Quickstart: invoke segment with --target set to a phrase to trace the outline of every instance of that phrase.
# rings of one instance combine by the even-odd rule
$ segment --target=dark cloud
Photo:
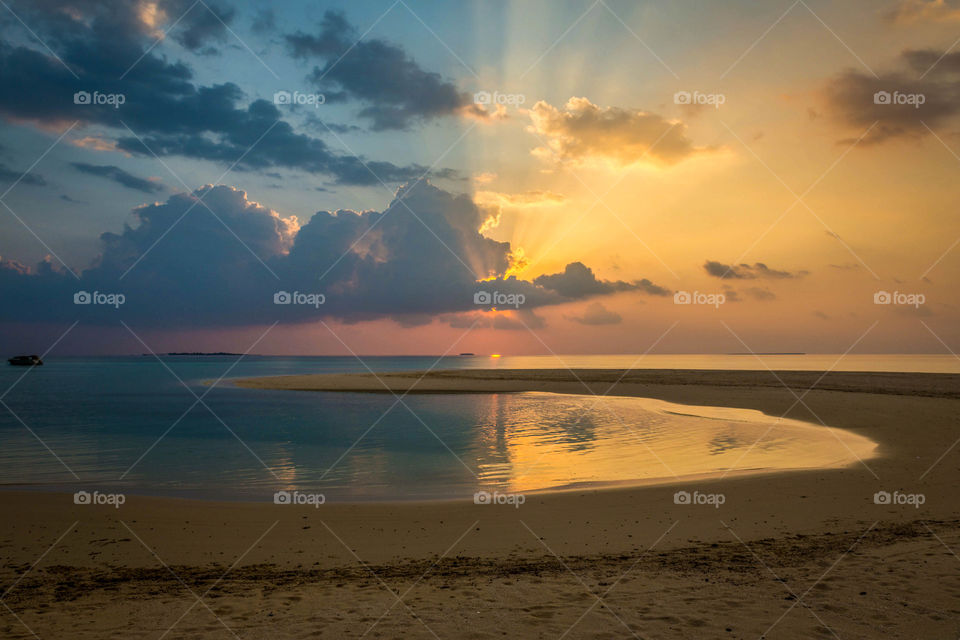
[[[568,316],[567,319],[586,325],[603,325],[618,324],[622,322],[622,317],[617,313],[609,310],[599,302],[595,302],[588,305],[581,316]]]
[[[308,59],[320,58],[323,64],[314,68],[308,78],[323,92],[328,102],[353,100],[365,105],[357,115],[370,121],[373,130],[406,129],[418,122],[466,111],[482,116],[485,112],[474,106],[471,96],[458,90],[456,86],[436,73],[425,71],[400,47],[377,38],[362,38],[341,12],[327,11],[316,34],[299,32],[285,36],[293,57]]]
[[[837,121],[857,132],[858,136],[869,129],[861,143],[874,144],[898,137],[919,137],[929,134],[927,127],[935,128],[954,119],[960,112],[960,54],[927,49],[923,50],[906,50],[900,54],[901,70],[883,71],[878,77],[856,70],[849,70],[834,77],[826,84],[825,95],[829,114]],[[848,138],[843,143],[857,138]]]
[[[711,260],[707,260],[703,266],[709,275],[722,279],[756,279],[760,278],[781,279],[797,278],[807,275],[808,271],[804,270],[793,272],[782,270],[771,269],[766,264],[758,262],[752,265],[744,263],[737,265],[726,264]]]
[[[141,178],[115,166],[111,165],[95,165],[84,163],[75,162],[71,163],[74,168],[81,172],[106,178],[128,188],[150,194],[166,190],[164,185],[158,181]]]
[[[206,52],[210,50],[204,47],[211,40],[223,40],[227,32],[227,27],[235,15],[235,10],[228,8],[224,8],[208,0],[198,3],[193,0],[169,0],[158,3],[172,20],[180,19],[172,30],[172,37],[183,46],[196,52]]]
[[[77,200],[73,198],[66,194],[60,194],[60,199],[66,202],[73,204],[89,204],[86,202]]]
[[[12,169],[0,162],[0,183],[14,183],[19,180],[19,184],[24,184],[36,186],[46,186],[46,181],[41,175],[30,172],[25,172]]]
[[[478,305],[474,295],[479,291],[523,294],[520,311],[623,291],[655,291],[657,285],[601,281],[582,263],[569,264],[564,273],[542,276],[532,282],[505,275],[513,264],[511,245],[479,234],[485,215],[468,196],[452,194],[423,181],[400,189],[394,201],[383,211],[319,211],[303,226],[295,217],[285,218],[249,199],[244,192],[227,186],[209,186],[134,209],[137,225],[101,235],[103,250],[95,263],[75,277],[44,262],[29,273],[17,263],[0,262],[0,299],[10,302],[0,307],[0,319],[10,321],[60,321],[80,318],[89,323],[127,321],[154,327],[253,325],[278,321],[303,323],[327,316],[352,321],[389,317],[411,326],[438,315],[486,312],[490,306]],[[77,290],[124,293],[127,302],[120,308],[73,305],[73,295]],[[324,294],[322,306],[274,304],[274,294],[279,291]],[[523,322],[537,322],[533,316],[521,316]]]
[[[659,286],[646,279],[631,282],[617,281],[605,281],[597,279],[591,269],[580,262],[575,262],[567,265],[563,273],[539,276],[532,282],[541,287],[554,291],[561,296],[572,299],[598,295],[606,295],[617,292],[628,291],[642,291],[652,295],[665,296],[671,293],[668,289]]]
[[[0,92],[0,116],[17,122],[32,121],[46,128],[56,128],[77,121],[82,125],[99,124],[119,131],[118,150],[144,155],[178,155],[232,165],[241,170],[297,169],[316,174],[325,174],[342,184],[374,185],[382,182],[402,182],[420,177],[428,168],[414,165],[401,168],[389,162],[373,161],[333,152],[323,140],[295,132],[274,103],[259,99],[247,103],[243,92],[233,82],[206,86],[194,83],[192,70],[182,62],[169,62],[154,50],[145,53],[155,39],[155,26],[146,25],[137,5],[99,0],[43,0],[27,2],[15,2],[15,6],[61,60],[36,47],[12,44],[9,32],[17,29],[17,24],[5,23],[0,48],[0,65],[6,85],[18,89]],[[216,34],[215,25],[195,20],[187,23],[188,44]],[[78,91],[95,96],[123,96],[122,104],[74,103]],[[187,14],[186,20],[203,12],[213,17],[200,3]]]

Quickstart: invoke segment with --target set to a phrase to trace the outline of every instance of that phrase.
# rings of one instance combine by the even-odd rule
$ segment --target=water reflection
[[[121,394],[81,386],[38,403],[21,400],[16,410],[79,477],[79,482],[17,422],[0,415],[0,485],[90,489],[98,485],[140,493],[221,499],[268,499],[277,490],[324,492],[332,500],[468,497],[479,489],[517,492],[593,484],[646,483],[735,470],[765,471],[842,466],[873,455],[876,444],[850,432],[770,417],[751,410],[682,406],[652,399],[540,393],[410,395],[400,405],[389,395],[215,389],[207,400],[218,417],[203,409],[192,410],[171,428],[191,400],[173,386],[168,396],[146,395],[132,385]],[[124,376],[117,374],[116,384],[122,388]]]
[[[683,407],[663,401],[641,398],[603,397],[541,393],[519,393],[497,398],[496,447],[478,454],[478,478],[482,488],[515,491],[526,491],[600,483],[649,482],[687,476],[723,473],[727,471],[764,471],[843,466],[872,456],[876,443],[852,433],[793,420],[780,420],[752,410],[705,407]]]

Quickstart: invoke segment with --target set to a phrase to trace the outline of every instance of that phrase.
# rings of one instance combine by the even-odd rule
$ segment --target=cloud
[[[95,136],[83,136],[85,137],[70,140],[70,144],[82,148],[87,148],[99,151],[116,151],[117,149],[115,141],[109,140]]]
[[[837,122],[860,135],[867,131],[860,144],[875,144],[899,137],[920,137],[929,134],[928,127],[935,128],[951,121],[960,113],[960,53],[947,53],[929,49],[903,51],[899,59],[902,69],[881,72],[877,77],[857,70],[848,70],[830,79],[823,90],[827,113]],[[848,138],[840,142],[849,142],[857,138]]]
[[[77,162],[70,164],[79,171],[89,174],[106,178],[128,188],[143,192],[149,194],[166,190],[164,185],[155,179],[145,179],[131,174],[124,170],[112,165],[95,165]]]
[[[302,59],[320,58],[323,64],[314,68],[308,79],[323,92],[328,102],[357,101],[364,105],[358,116],[371,121],[372,130],[407,129],[414,124],[439,117],[465,113],[484,118],[489,113],[473,103],[472,97],[438,74],[426,71],[400,47],[377,38],[362,38],[341,12],[327,11],[316,34],[300,32],[286,35],[286,40],[293,56]]]
[[[490,313],[488,307],[478,307],[473,294],[482,291],[523,294],[522,311],[625,291],[653,292],[666,291],[644,279],[635,283],[603,281],[580,263],[569,264],[564,272],[529,281],[506,275],[514,263],[515,252],[509,243],[492,240],[479,233],[485,214],[468,195],[455,195],[423,181],[402,187],[385,211],[318,211],[303,225],[295,216],[283,216],[249,199],[244,191],[227,186],[205,186],[194,192],[171,195],[165,202],[144,205],[133,210],[137,225],[126,225],[122,232],[101,234],[102,252],[92,265],[78,273],[79,279],[45,261],[28,272],[19,264],[0,260],[0,298],[9,303],[0,307],[0,321],[72,321],[78,318],[90,323],[116,323],[118,318],[147,327],[240,326],[269,324],[274,322],[305,323],[331,317],[350,322],[389,317],[409,327],[443,314]],[[73,294],[79,290],[124,293],[127,301],[121,308],[73,305]],[[323,305],[273,304],[277,291],[324,294]],[[538,322],[531,316],[520,315],[525,323]],[[497,326],[510,325],[510,315]]]
[[[953,22],[960,21],[960,8],[944,0],[899,0],[895,6],[883,14],[884,19],[891,23],[904,25],[920,22]]]
[[[767,288],[755,287],[750,287],[745,290],[748,295],[759,301],[768,301],[776,299],[776,294]]]
[[[598,107],[585,98],[572,97],[561,110],[543,101],[537,102],[529,112],[532,132],[545,139],[546,146],[534,149],[534,154],[540,157],[580,163],[595,160],[607,161],[622,167],[641,162],[661,166],[671,166],[700,153],[708,152],[708,148],[695,146],[686,134],[687,126],[681,122],[668,120],[657,114],[614,107]]]
[[[46,180],[39,174],[28,172],[24,172],[12,169],[0,162],[0,183],[16,183],[18,179],[20,184],[25,184],[35,186],[46,186]]]
[[[631,282],[599,280],[590,268],[580,262],[574,262],[567,265],[562,273],[540,276],[534,279],[534,284],[557,293],[565,298],[574,299],[626,291],[641,291],[652,295],[663,296],[671,295],[671,291],[657,285],[646,279]]]
[[[164,12],[176,22],[176,28],[169,29],[173,34],[173,38],[183,46],[195,52],[203,48],[212,40],[223,40],[227,32],[228,26],[236,12],[232,9],[224,8],[209,0],[198,4],[192,0],[167,0],[157,4],[163,7]]]
[[[740,302],[741,300],[740,296],[738,291],[728,285],[724,285],[722,293],[725,297],[725,302]]]
[[[603,325],[618,324],[622,322],[622,317],[615,312],[608,310],[601,302],[594,302],[587,306],[582,316],[565,316],[569,320],[573,321],[586,325]]]
[[[772,269],[763,263],[757,262],[752,265],[744,263],[737,265],[726,264],[711,260],[707,260],[703,266],[707,273],[711,276],[723,279],[756,279],[760,278],[781,279],[798,278],[806,275],[810,272],[804,270],[794,272]]]
[[[851,262],[839,264],[829,264],[828,266],[834,269],[845,271],[851,271],[858,270],[862,268],[860,264]]]
[[[58,55],[60,60],[38,47],[12,43],[24,40],[8,32],[19,28],[13,20],[3,23],[0,45],[0,65],[4,70],[4,82],[18,90],[0,92],[0,115],[10,121],[35,123],[42,129],[64,129],[69,123],[80,122],[79,126],[100,125],[118,130],[120,137],[115,143],[117,150],[152,157],[152,153],[206,160],[243,170],[296,169],[309,173],[330,175],[339,184],[375,185],[382,181],[395,183],[415,179],[428,170],[418,165],[402,166],[333,152],[323,140],[295,132],[276,105],[265,100],[248,101],[243,91],[233,83],[205,85],[195,83],[192,69],[182,61],[171,62],[152,48],[156,31],[179,4],[168,1],[157,6],[159,14],[141,11],[142,5],[95,0],[45,0],[26,2],[14,1],[16,11]],[[218,28],[197,16],[211,15],[200,3],[187,13],[187,46],[215,36]],[[74,95],[79,92],[102,95],[124,95],[123,104],[75,104]],[[83,145],[97,147],[97,141],[84,139]]]

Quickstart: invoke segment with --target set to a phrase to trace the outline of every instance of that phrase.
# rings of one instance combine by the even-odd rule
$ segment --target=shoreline
[[[754,478],[759,476],[801,474],[843,469],[857,463],[842,467],[804,468],[789,468],[772,470],[752,469],[740,469],[727,472],[710,472],[673,478],[666,477],[647,480],[604,481],[527,490],[517,492],[529,497],[549,497],[580,493],[602,494],[608,492],[625,491],[656,488],[672,488],[679,489],[701,483],[715,483],[742,478]],[[227,506],[231,505],[274,506],[272,499],[237,498],[178,496],[150,494],[124,490],[120,487],[87,483],[82,487],[78,485],[77,490],[97,491],[122,494],[129,500],[134,499],[145,503],[156,502],[180,503],[183,507],[210,505]],[[329,499],[319,508],[324,509],[334,505],[343,507],[366,506],[386,507],[391,506],[447,506],[454,507],[475,504],[472,496],[417,498]],[[38,485],[0,485],[0,504],[5,493],[17,499],[24,499],[32,495],[54,496],[65,505],[73,503],[73,491],[60,485],[48,489]]]
[[[449,370],[340,374],[309,374],[227,379],[235,386],[251,389],[371,393],[479,393],[551,390],[563,385],[568,393],[597,393],[593,387],[604,389],[597,395],[603,395],[615,388],[628,392],[613,394],[635,396],[637,387],[661,388],[683,387],[740,388],[744,387],[833,391],[926,397],[960,398],[960,374],[934,373],[777,371],[755,370],[666,370],[644,369],[622,370],[598,369],[454,369]]]
[[[510,388],[637,395],[690,404],[747,408],[853,431],[878,442],[877,457],[850,467],[699,480],[685,484],[682,490],[726,497],[722,505],[674,503],[675,485],[573,490],[528,496],[524,505],[477,505],[464,501],[327,504],[320,507],[133,497],[120,508],[71,504],[69,494],[0,491],[5,517],[0,523],[1,583],[14,586],[4,602],[41,637],[120,638],[176,626],[168,638],[231,637],[224,625],[242,637],[358,637],[373,626],[370,637],[502,637],[503,629],[518,637],[569,637],[625,635],[624,625],[643,637],[756,637],[781,638],[840,637],[877,638],[955,637],[960,628],[960,577],[953,552],[960,549],[960,498],[954,488],[960,465],[955,418],[960,410],[958,376],[871,375],[827,376],[794,407],[797,399],[817,377],[781,375],[791,393],[768,372],[705,372],[654,379],[629,373],[610,391],[617,374],[587,372],[582,385],[567,372],[531,372],[519,380],[487,379],[481,383],[499,393]],[[0,608],[0,636],[32,638],[18,620]],[[874,494],[924,495],[923,504],[875,503]],[[439,385],[451,385],[450,373],[438,371]]]

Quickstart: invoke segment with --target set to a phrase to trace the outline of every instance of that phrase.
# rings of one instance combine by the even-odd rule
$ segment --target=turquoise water
[[[103,489],[143,494],[235,500],[267,499],[277,490],[317,491],[333,499],[402,499],[468,497],[477,490],[528,491],[568,485],[636,481],[736,469],[769,469],[846,464],[843,447],[826,453],[810,429],[796,425],[778,425],[758,447],[750,447],[770,427],[751,412],[721,417],[637,399],[541,394],[410,395],[400,403],[390,394],[319,393],[241,389],[224,382],[211,389],[201,383],[209,379],[319,372],[364,372],[367,367],[353,358],[246,357],[236,365],[236,357],[165,357],[162,364],[152,357],[50,358],[39,368],[0,367],[0,389],[7,390],[0,408],[0,486],[54,490]],[[426,369],[436,363],[433,357],[372,357],[364,361],[377,371]],[[452,357],[439,363],[436,368],[489,367],[490,357]],[[498,366],[519,366],[506,357],[495,360]],[[192,394],[206,395],[201,405]]]

